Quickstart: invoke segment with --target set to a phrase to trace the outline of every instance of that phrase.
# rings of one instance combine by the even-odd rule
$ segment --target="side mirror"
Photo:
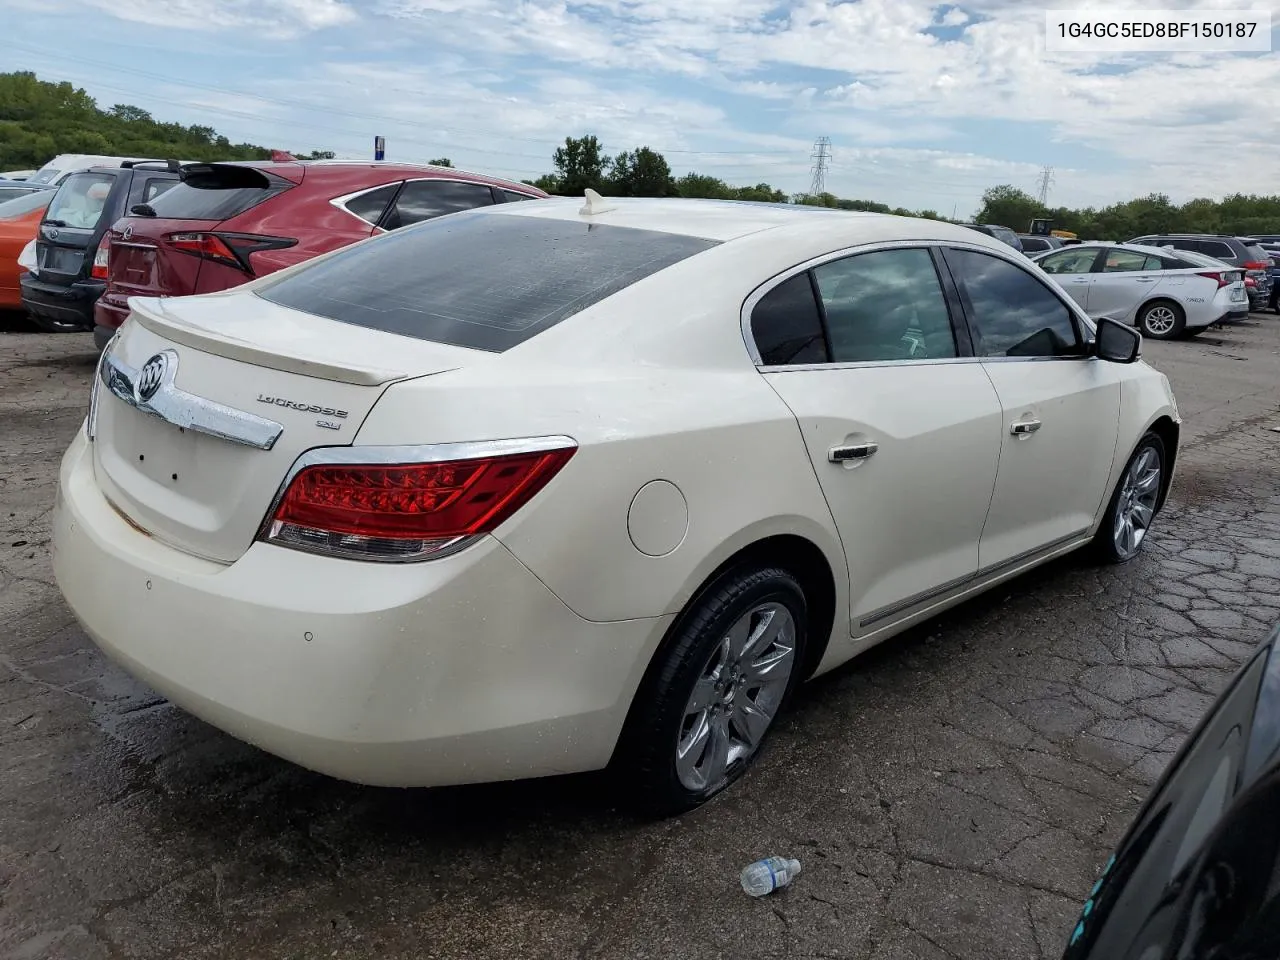
[[[1096,337],[1094,343],[1094,353],[1105,361],[1127,364],[1135,362],[1140,358],[1141,336],[1136,329],[1110,318],[1103,317],[1096,322]]]

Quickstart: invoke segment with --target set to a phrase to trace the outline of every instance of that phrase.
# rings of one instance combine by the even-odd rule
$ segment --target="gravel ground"
[[[614,812],[594,777],[430,791],[378,790],[343,784],[267,756],[182,713],[108,663],[77,626],[52,583],[48,551],[57,462],[83,416],[95,357],[90,336],[30,334],[16,317],[0,322],[0,618],[0,877],[0,957],[19,958],[615,958],[1030,958],[1059,956],[1081,900],[1145,793],[1216,692],[1280,616],[1280,431],[1280,317],[1256,315],[1249,322],[1187,342],[1147,344],[1146,357],[1171,377],[1186,421],[1176,489],[1144,556],[1123,568],[1097,568],[1074,556],[1012,582],[887,644],[806,688],[759,764],[731,794],[680,820],[641,824]],[[805,871],[791,888],[763,901],[749,900],[736,885],[740,866],[769,852],[798,856]]]

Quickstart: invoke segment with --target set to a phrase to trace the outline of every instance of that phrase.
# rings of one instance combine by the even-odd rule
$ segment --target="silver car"
[[[1212,324],[1248,318],[1249,303],[1242,270],[1189,251],[1126,244],[1095,243],[1078,245],[1032,257],[1035,262],[1055,279],[1092,318],[1107,317],[1136,325],[1145,336],[1155,339],[1171,339],[1198,334]]]

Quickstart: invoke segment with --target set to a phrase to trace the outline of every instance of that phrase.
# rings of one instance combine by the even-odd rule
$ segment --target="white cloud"
[[[214,0],[166,0],[162,3],[154,3],[147,0],[88,0],[89,4],[121,18],[157,26],[202,30],[212,30],[232,28],[259,31],[270,36],[287,37],[310,31],[347,24],[358,18],[355,9],[340,0]]]

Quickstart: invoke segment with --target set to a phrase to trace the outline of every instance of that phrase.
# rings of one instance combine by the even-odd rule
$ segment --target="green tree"
[[[676,192],[680,197],[689,198],[716,199],[737,199],[734,189],[718,178],[706,175],[691,172],[679,178],[675,183]]]
[[[1005,226],[1018,232],[1024,232],[1029,229],[1031,220],[1045,215],[1044,208],[1032,197],[1022,190],[1011,185],[1006,184],[989,188],[982,194],[982,205],[975,217],[976,222]]]
[[[588,187],[602,193],[605,186],[605,171],[610,165],[610,158],[603,153],[598,139],[592,134],[577,138],[567,137],[564,146],[556,149],[552,159],[557,172],[557,192],[566,195],[581,195]]]
[[[428,161],[430,164],[436,166],[452,168],[453,164],[449,158],[442,157]]]
[[[668,163],[662,155],[645,146],[637,148],[631,152],[623,151],[613,158],[608,179],[608,184],[612,193],[620,196],[639,197],[664,197],[676,195],[677,189]]]

